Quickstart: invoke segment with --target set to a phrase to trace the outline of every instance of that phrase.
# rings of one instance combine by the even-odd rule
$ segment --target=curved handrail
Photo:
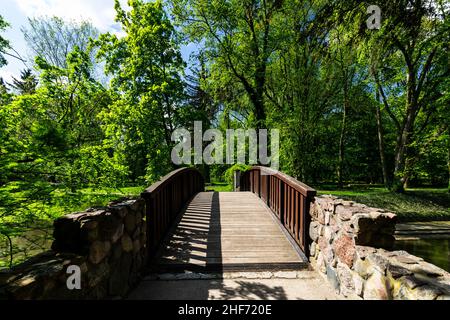
[[[310,217],[309,213],[310,205],[317,191],[298,180],[283,173],[267,167],[255,166],[241,174],[240,181],[240,191],[250,191],[257,195],[270,209],[279,220],[281,224],[290,236],[296,245],[308,256],[309,254],[309,238],[307,235],[310,223]]]
[[[181,168],[171,172],[145,190],[141,195],[146,201],[147,240],[147,247],[149,251],[149,256],[152,256],[156,251],[165,235],[172,225],[178,214],[190,199],[199,192],[204,191],[205,185],[204,178],[198,170],[194,168]]]
[[[308,197],[314,197],[316,194],[316,190],[303,183],[292,177],[280,171],[274,170],[269,167],[257,166],[253,166],[247,171],[256,170],[265,171],[266,174],[274,176],[282,180],[282,181],[298,191],[299,192]]]
[[[201,174],[197,169],[188,167],[183,167],[185,168],[180,168],[173,171],[164,176],[158,181],[154,183],[148,188],[144,190],[143,194],[147,193],[151,193],[156,191],[160,188],[162,188],[174,179],[175,179],[179,176],[184,173],[191,172],[196,172],[200,174],[201,176]]]

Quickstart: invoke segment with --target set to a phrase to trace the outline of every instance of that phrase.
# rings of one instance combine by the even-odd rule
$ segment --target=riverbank
[[[414,255],[421,257],[426,261],[436,265],[450,272],[450,221],[433,221],[431,222],[417,222],[398,224],[397,223],[395,237],[396,238],[395,245],[395,250],[404,250]]]

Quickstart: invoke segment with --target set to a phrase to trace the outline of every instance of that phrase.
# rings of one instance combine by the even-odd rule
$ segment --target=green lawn
[[[223,182],[214,182],[210,184],[207,184],[206,187],[206,191],[225,192],[229,192],[233,191],[233,186]]]
[[[400,221],[422,221],[445,220],[450,220],[450,194],[447,189],[417,188],[409,189],[403,194],[398,194],[392,193],[381,187],[357,186],[338,190],[330,186],[323,186],[318,189],[318,195],[331,194],[346,200],[351,200],[374,207],[386,209],[397,214]]]

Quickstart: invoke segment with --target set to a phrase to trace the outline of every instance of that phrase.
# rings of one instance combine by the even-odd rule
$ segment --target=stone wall
[[[142,199],[112,203],[105,208],[67,215],[58,219],[54,223],[54,240],[51,251],[45,252],[14,268],[11,272],[0,274],[0,299],[93,299],[116,298],[124,297],[130,289],[137,283],[147,259],[146,240],[145,203]],[[67,282],[73,271],[68,270],[68,266],[76,266],[81,272],[81,289],[68,289]]]
[[[331,196],[316,197],[310,208],[311,221],[309,233],[311,240],[310,251],[311,255],[310,260],[313,267],[323,274],[333,286],[339,294],[356,299],[450,299],[450,273],[404,251],[388,251],[393,247],[396,218],[395,214],[349,201],[345,201]]]

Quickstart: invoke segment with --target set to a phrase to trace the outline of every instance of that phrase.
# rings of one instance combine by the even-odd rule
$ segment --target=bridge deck
[[[177,223],[163,242],[153,264],[159,272],[186,271],[211,271],[284,270],[305,268],[308,264],[287,238],[269,210],[259,198],[250,192],[203,192],[196,195],[181,214]]]

